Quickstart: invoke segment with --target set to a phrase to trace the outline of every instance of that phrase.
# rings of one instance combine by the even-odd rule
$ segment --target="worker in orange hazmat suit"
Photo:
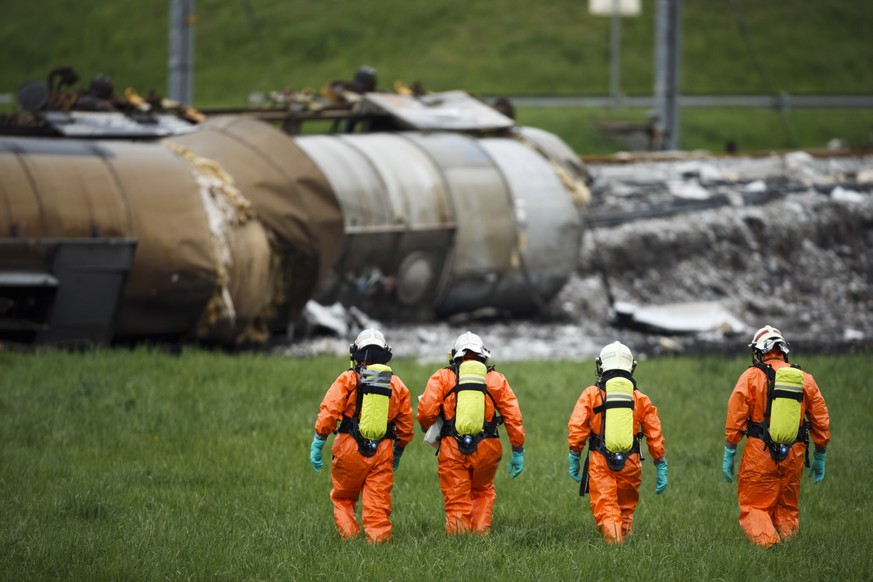
[[[826,448],[830,440],[830,423],[826,403],[813,376],[791,365],[788,360],[789,344],[778,329],[768,325],[755,332],[751,345],[753,365],[741,374],[729,399],[725,428],[726,442],[722,469],[727,482],[732,482],[737,445],[745,434],[749,438],[744,448],[737,478],[737,488],[740,524],[747,537],[761,547],[768,548],[794,535],[799,529],[799,508],[800,480],[808,453],[808,439],[812,438],[815,448],[810,474],[814,484],[820,483],[825,473]]]
[[[636,382],[632,375],[636,367],[631,350],[619,341],[604,347],[596,359],[597,383],[583,391],[576,403],[568,424],[569,474],[575,481],[580,482],[580,494],[590,493],[590,504],[597,526],[605,540],[610,543],[622,543],[633,531],[634,512],[639,499],[639,487],[641,483],[641,437],[645,437],[647,446],[656,468],[656,493],[661,494],[668,486],[668,470],[660,418],[650,398],[636,389]],[[581,452],[588,441],[589,453],[580,469]]]
[[[315,434],[310,450],[310,461],[317,472],[323,467],[322,449],[329,434],[339,427],[332,448],[331,474],[333,487],[330,494],[337,528],[342,538],[347,540],[356,537],[360,531],[356,518],[357,501],[362,495],[362,523],[368,541],[372,543],[389,541],[392,535],[391,512],[391,494],[394,480],[393,473],[397,470],[404,449],[413,437],[413,418],[408,387],[386,365],[391,359],[391,349],[381,332],[375,329],[364,329],[349,348],[353,367],[342,373],[332,384],[323,398],[315,425]]]
[[[503,452],[497,427],[504,423],[512,450],[509,472],[514,479],[523,471],[525,434],[518,401],[505,376],[490,366],[490,354],[479,335],[468,331],[457,338],[451,351],[449,366],[434,373],[428,381],[417,410],[417,420],[423,430],[439,427],[438,474],[446,514],[445,529],[451,535],[464,533],[487,534],[491,530],[493,509],[496,497],[494,480]]]

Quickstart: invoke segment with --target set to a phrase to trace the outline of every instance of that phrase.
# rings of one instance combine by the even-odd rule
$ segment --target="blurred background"
[[[25,80],[44,79],[54,66],[73,66],[85,83],[97,74],[110,75],[119,90],[131,86],[144,96],[152,89],[168,97],[171,60],[170,9],[176,4],[190,35],[190,104],[199,108],[244,106],[263,102],[272,91],[314,89],[334,79],[349,79],[362,64],[377,70],[380,90],[390,90],[397,79],[435,92],[460,89],[485,98],[507,97],[514,101],[518,122],[554,132],[581,154],[607,154],[646,146],[645,131],[655,112],[656,60],[665,68],[672,60],[656,52],[659,30],[674,34],[676,79],[667,79],[678,95],[678,149],[720,152],[732,147],[742,151],[795,148],[870,147],[873,125],[873,6],[848,0],[789,0],[763,3],[750,0],[714,0],[707,3],[649,0],[615,2],[625,17],[607,15],[612,0],[555,0],[531,6],[511,0],[489,2],[382,0],[364,2],[285,0],[193,0],[89,2],[72,6],[63,0],[37,0],[29,3],[1,1],[0,108],[12,108],[16,91]]]
[[[490,343],[513,345],[510,357],[576,357],[618,337],[653,354],[746,345],[745,334],[767,322],[823,351],[868,346],[873,332],[873,57],[873,6],[848,0],[760,2],[749,0],[558,0],[545,3],[375,0],[371,1],[187,0],[97,3],[0,1],[0,228],[0,338],[40,342],[165,340],[260,346],[276,341],[291,354],[342,353],[359,328],[390,321],[400,354],[439,357],[461,328],[476,327]]]

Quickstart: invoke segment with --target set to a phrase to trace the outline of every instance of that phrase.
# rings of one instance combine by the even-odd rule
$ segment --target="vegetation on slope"
[[[389,89],[394,80],[419,81],[432,91],[463,89],[478,95],[606,95],[609,91],[610,19],[589,15],[587,1],[565,0],[532,4],[508,0],[474,3],[462,1],[376,0],[366,2],[282,0],[196,1],[194,105],[202,107],[245,105],[250,93],[285,88],[319,87],[330,79],[348,79],[362,63],[377,68],[382,89]],[[849,0],[791,0],[767,4],[746,0],[716,0],[709,2],[683,2],[681,91],[686,94],[873,94],[873,5]],[[72,65],[85,82],[98,72],[111,75],[120,87],[133,86],[143,94],[152,88],[164,93],[167,83],[169,1],[89,3],[72,8],[62,0],[40,0],[36,3],[10,2],[2,2],[0,72],[0,93],[14,93],[23,81],[45,77],[53,66]],[[773,132],[744,110],[690,112],[691,120],[683,120],[683,146],[721,148],[727,137],[724,131],[712,131],[725,123],[742,126],[740,133],[753,132],[749,144],[770,140],[770,147],[821,147],[829,137],[842,137],[855,146],[867,145],[873,111],[788,112],[797,137],[792,145],[783,131]],[[655,1],[644,1],[642,15],[622,21],[621,90],[626,95],[652,94]],[[645,111],[601,110],[592,115],[617,119],[645,118]],[[539,125],[574,141],[559,125]],[[563,110],[571,116],[591,116],[584,112]],[[519,121],[536,126],[537,116]],[[815,127],[812,136],[800,127]]]

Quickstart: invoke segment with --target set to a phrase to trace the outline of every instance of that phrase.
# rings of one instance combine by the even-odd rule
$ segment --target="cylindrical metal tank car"
[[[342,212],[334,192],[321,172],[290,136],[270,124],[249,117],[237,116],[215,116],[202,123],[197,131],[166,138],[164,144],[177,144],[220,165],[232,179],[234,184],[251,204],[258,218],[271,232],[278,248],[277,256],[283,281],[280,292],[283,300],[271,325],[274,331],[284,331],[314,293],[318,282],[325,278],[334,266],[343,244],[343,225]]]
[[[559,291],[576,266],[582,233],[579,209],[587,202],[586,173],[578,158],[559,138],[538,129],[522,127],[466,94],[455,92],[422,100],[384,94],[364,95],[363,106],[345,112],[345,131],[289,136],[289,112],[271,117],[260,112],[213,115],[195,126],[164,118],[143,129],[122,113],[46,112],[41,137],[0,135],[0,337],[28,329],[32,340],[76,337],[74,318],[66,321],[63,333],[48,333],[64,313],[80,312],[88,296],[99,305],[108,301],[94,298],[106,251],[127,243],[128,259],[114,260],[120,294],[110,314],[109,332],[87,337],[129,340],[170,338],[230,344],[261,343],[290,327],[309,300],[356,306],[373,316],[397,321],[431,319],[488,308],[496,313],[529,314],[540,310]]]
[[[323,301],[357,305],[378,317],[433,317],[488,308],[523,315],[538,310],[559,291],[576,265],[582,225],[573,199],[550,162],[521,134],[509,137],[475,138],[462,133],[401,133],[300,137],[295,141],[322,170],[341,202],[347,242],[332,277],[321,285],[317,298]]]
[[[175,150],[155,143],[38,138],[0,138],[0,224],[6,243],[84,240],[101,241],[136,239],[136,250],[114,321],[114,336],[125,339],[160,338],[184,338],[226,342],[267,339],[266,324],[279,297],[274,281],[281,273],[275,263],[269,232],[254,216],[249,203],[215,167],[179,148]],[[35,272],[51,267],[38,261],[27,265],[3,252],[0,271]],[[71,283],[61,279],[60,288]]]

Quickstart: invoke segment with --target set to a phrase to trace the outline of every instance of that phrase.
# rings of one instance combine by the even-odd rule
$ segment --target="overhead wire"
[[[784,101],[781,95],[776,92],[757,52],[751,41],[748,28],[735,0],[730,0],[730,4],[736,20],[739,31],[746,48],[759,76],[764,84],[766,91],[774,96],[774,107],[777,109],[784,133],[785,133],[788,147],[792,148],[796,147],[793,133],[786,115]]]
[[[261,28],[253,5],[251,0],[241,0],[241,4],[247,20],[257,43],[259,51],[271,78],[270,80],[275,88],[281,87],[281,76],[277,67],[275,58],[267,48]]]

